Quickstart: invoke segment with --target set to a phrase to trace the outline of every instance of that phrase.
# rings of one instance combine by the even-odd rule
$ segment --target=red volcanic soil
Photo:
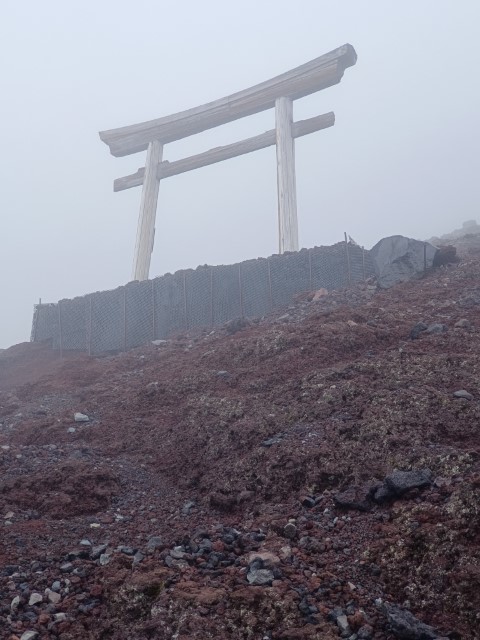
[[[218,330],[181,334],[160,345],[150,345],[115,356],[90,358],[81,354],[66,354],[63,360],[46,345],[22,344],[0,353],[0,638],[18,639],[195,639],[228,638],[251,640],[334,639],[479,639],[480,617],[480,258],[470,254],[457,266],[439,268],[422,279],[379,293],[372,282],[311,300],[313,295],[300,296],[294,306],[275,316]],[[76,411],[88,415],[88,422],[74,422]]]

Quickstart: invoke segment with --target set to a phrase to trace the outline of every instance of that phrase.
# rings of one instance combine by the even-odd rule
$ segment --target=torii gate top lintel
[[[148,278],[153,245],[159,184],[161,179],[271,146],[276,144],[277,154],[278,218],[279,224],[279,252],[298,250],[298,227],[297,220],[294,139],[331,126],[336,121],[332,112],[297,122],[293,122],[293,101],[340,83],[346,68],[356,64],[357,56],[353,46],[346,44],[328,53],[276,77],[234,94],[200,106],[154,120],[100,132],[100,139],[109,146],[112,155],[119,157],[147,150],[146,165],[135,174],[114,180],[114,191],[143,185],[134,261],[133,280],[144,280]],[[163,145],[271,108],[275,108],[275,128],[260,135],[173,162],[163,162]]]
[[[249,88],[206,104],[154,120],[104,131],[99,133],[101,140],[109,146],[112,155],[119,157],[133,154],[147,149],[150,141],[157,140],[164,144],[190,136],[212,128],[274,107],[277,98],[286,97],[295,100],[317,92],[340,82],[346,68],[355,65],[357,58],[355,50],[350,44],[346,44],[330,52],[278,76]]]

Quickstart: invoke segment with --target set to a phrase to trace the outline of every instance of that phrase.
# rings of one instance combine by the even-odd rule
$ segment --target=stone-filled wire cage
[[[176,333],[196,328],[218,327],[233,319],[241,317],[258,318],[291,304],[294,296],[302,292],[320,289],[335,290],[365,280],[374,274],[370,253],[352,242],[341,242],[332,246],[320,247],[251,260],[232,265],[204,266],[139,282],[131,282],[114,290],[93,293],[72,299],[65,299],[56,303],[35,305],[31,338],[33,342],[49,341],[54,349],[84,351],[92,355],[113,352],[125,351],[157,339],[165,339]]]

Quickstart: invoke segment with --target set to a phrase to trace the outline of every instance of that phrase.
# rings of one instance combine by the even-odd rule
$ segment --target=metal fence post
[[[63,332],[62,325],[61,306],[61,302],[59,301],[57,305],[58,315],[59,340],[60,356],[62,359],[63,357]]]
[[[88,298],[88,332],[87,341],[88,339],[87,347],[87,351],[89,356],[93,355],[92,354],[92,301],[93,297],[91,294]]]
[[[269,302],[270,310],[274,309],[273,308],[273,301],[272,288],[271,273],[271,269],[270,260],[271,259],[267,258],[268,274],[268,282],[269,298]]]
[[[214,324],[214,284],[213,271],[213,267],[210,267],[210,315],[211,325],[213,328]]]
[[[363,273],[364,281],[366,281],[366,274],[365,255],[365,249],[363,245],[362,248],[362,257]]]
[[[152,278],[151,282],[152,302],[152,340],[156,340],[156,307],[155,290],[154,281]]]
[[[127,349],[127,319],[126,310],[127,312],[126,305],[127,302],[126,297],[126,289],[124,286],[123,293],[123,323],[124,327],[123,336],[123,343],[124,351],[128,350]]]
[[[242,273],[242,265],[243,264],[239,263],[238,272],[239,289],[240,307],[241,316],[242,318],[245,316],[244,307],[243,284]]]
[[[313,284],[312,265],[312,249],[308,249],[309,273],[309,290],[312,291],[313,289]]]
[[[188,316],[187,301],[186,280],[186,274],[184,271],[183,278],[183,284],[184,304],[184,314],[185,330],[188,330]]]
[[[346,259],[348,278],[348,283],[351,284],[351,269],[349,251],[347,236],[347,235],[346,231],[344,234],[345,241],[346,255]]]

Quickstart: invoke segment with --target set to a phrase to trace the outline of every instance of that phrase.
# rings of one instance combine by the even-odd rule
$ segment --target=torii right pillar
[[[291,99],[286,97],[276,99],[275,106],[276,133],[277,177],[278,203],[279,243],[279,253],[299,250],[296,190],[295,163],[295,144],[293,132],[293,103]]]

